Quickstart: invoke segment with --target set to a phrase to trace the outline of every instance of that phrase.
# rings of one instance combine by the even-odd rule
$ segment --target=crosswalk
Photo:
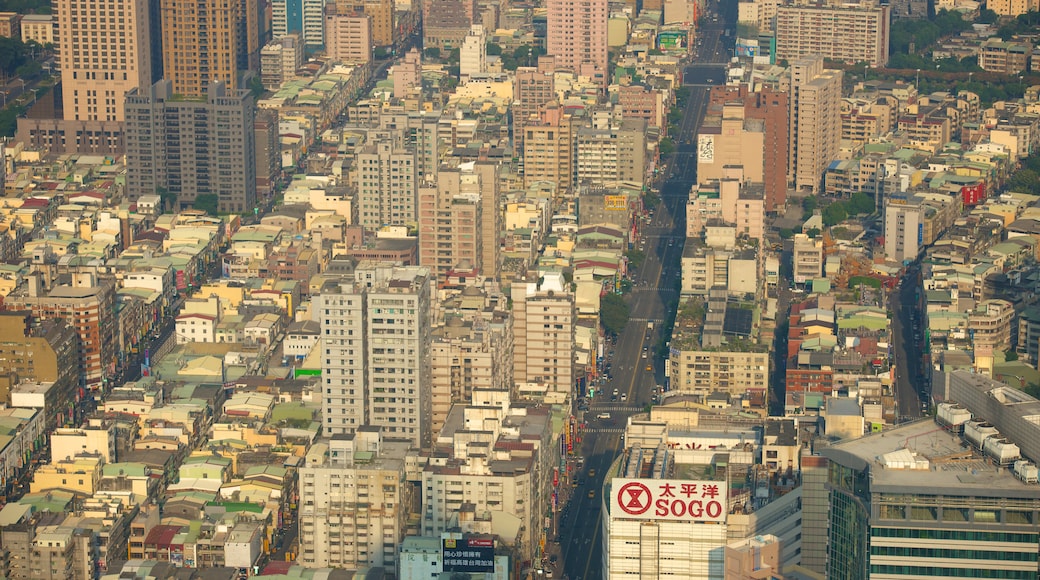
[[[630,317],[628,321],[642,322],[644,323],[649,322],[662,323],[665,321],[660,318],[649,318]]]
[[[647,286],[639,286],[632,289],[632,293],[643,292],[676,292],[677,290],[673,287]]]
[[[588,428],[583,431],[584,433],[589,434],[620,434],[624,433],[624,428]]]
[[[617,412],[638,412],[643,409],[628,405],[597,404],[593,404],[591,408],[587,413],[610,411]]]

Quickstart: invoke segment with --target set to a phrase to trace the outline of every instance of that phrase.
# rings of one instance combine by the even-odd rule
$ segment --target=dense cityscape
[[[1001,0],[0,0],[0,147],[0,575],[2,580],[426,580],[870,580],[1040,577],[1040,4]]]

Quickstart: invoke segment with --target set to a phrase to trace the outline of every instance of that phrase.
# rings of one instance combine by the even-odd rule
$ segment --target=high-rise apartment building
[[[371,20],[371,35],[374,46],[389,46],[394,43],[395,23],[395,4],[393,0],[329,0],[330,5],[335,6],[336,12],[341,14],[358,13],[368,16]]]
[[[814,56],[842,61],[848,64],[867,62],[874,67],[886,66],[889,56],[890,14],[888,5],[880,5],[874,0],[862,0],[858,5],[834,0],[815,2],[802,0],[777,7],[776,40],[777,60],[793,60]]]
[[[430,274],[427,268],[362,264],[355,270],[353,279],[331,281],[323,287],[314,312],[322,326],[322,359],[324,432],[332,435],[353,433],[362,425],[380,426],[386,439],[404,440],[417,447],[429,448],[431,440],[430,426],[431,402],[429,387],[430,359]]]
[[[407,150],[397,139],[385,138],[365,147],[356,154],[356,167],[359,214],[359,224],[370,230],[375,230],[387,225],[404,225],[416,223],[417,215],[416,157],[414,152]]]
[[[6,379],[7,373],[15,373],[17,381],[54,382],[53,390],[59,395],[55,398],[65,404],[74,403],[79,385],[79,343],[76,330],[61,320],[45,320],[33,326],[31,312],[10,312],[0,315],[0,402],[10,406],[10,384]],[[52,422],[55,418],[52,414],[45,419]],[[62,411],[66,411],[68,406],[62,405]]]
[[[548,181],[558,184],[559,192],[563,193],[573,187],[575,178],[574,163],[574,154],[576,142],[576,128],[574,119],[558,103],[552,102],[542,108],[539,119],[526,122],[524,126],[524,133],[523,170],[525,185],[530,185],[537,181]]]
[[[491,280],[499,280],[501,269],[500,255],[501,247],[501,225],[502,221],[500,205],[501,199],[499,174],[501,167],[499,163],[490,161],[478,161],[473,164],[473,169],[480,177],[481,207],[481,224],[480,233],[482,248],[481,257],[477,264],[481,274]]]
[[[324,12],[325,0],[272,0],[271,4],[272,12],[272,32],[274,38],[279,38],[292,33],[299,33],[304,43],[309,48],[314,49],[323,48],[325,43],[324,28]]]
[[[405,480],[405,460],[410,448],[408,443],[383,441],[380,427],[362,426],[354,434],[338,434],[312,445],[299,472],[299,524],[300,546],[298,562],[309,568],[335,568],[358,569],[371,566],[395,569],[397,547],[404,537],[411,499],[411,484]]]
[[[123,97],[132,89],[151,86],[152,80],[152,54],[149,35],[152,17],[147,0],[54,0],[53,11],[57,15],[58,35],[58,50],[62,80],[63,119],[79,121],[123,121]]]
[[[256,173],[253,99],[248,90],[230,91],[220,82],[210,85],[206,98],[187,100],[175,97],[171,80],[157,82],[149,91],[133,90],[126,99],[127,192],[131,199],[156,194],[161,188],[175,196],[180,208],[190,207],[201,195],[215,195],[219,211],[239,213],[253,209],[256,203]]]
[[[820,189],[824,170],[829,163],[837,158],[840,148],[841,126],[841,91],[843,75],[841,71],[825,69],[822,56],[817,55],[796,60],[791,63],[788,76],[784,81],[789,96],[790,110],[789,120],[791,141],[789,175],[789,182],[799,189],[809,189],[815,193]]]
[[[519,67],[516,72],[514,83],[514,91],[512,108],[514,146],[517,150],[523,152],[524,128],[541,110],[546,104],[555,99],[553,72],[555,68],[555,59],[543,56],[539,58],[538,67]]]
[[[487,72],[487,56],[486,51],[487,35],[483,26],[475,23],[471,28],[460,50],[460,78],[463,83],[471,77]]]
[[[458,265],[465,263],[477,267],[482,257],[481,214],[481,196],[480,175],[471,171],[465,172],[457,168],[439,170],[436,182],[419,188],[419,210],[418,214],[419,236],[419,264],[428,268],[438,283],[444,282],[449,272]]]
[[[549,390],[557,392],[568,392],[574,388],[574,345],[576,313],[574,296],[565,285],[561,274],[546,272],[539,282],[514,282],[511,288],[514,318],[514,375],[516,383],[543,383],[549,385]]]
[[[171,81],[174,94],[194,97],[205,95],[210,83],[219,81],[232,90],[237,89],[239,72],[238,65],[239,35],[245,31],[238,28],[239,0],[195,0],[191,2],[180,0],[160,0],[162,31],[163,65],[164,78]]]
[[[554,56],[558,67],[570,69],[576,74],[587,77],[598,84],[605,86],[608,82],[607,27],[609,4],[608,0],[547,0],[547,29],[546,34],[547,54]]]
[[[325,38],[326,42],[325,51],[328,57],[334,61],[356,65],[361,65],[370,62],[373,56],[372,29],[372,18],[364,13],[337,13],[332,6],[327,6],[325,17]]]

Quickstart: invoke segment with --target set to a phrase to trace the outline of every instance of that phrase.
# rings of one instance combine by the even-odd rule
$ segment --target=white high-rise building
[[[487,72],[487,57],[486,52],[487,36],[483,26],[475,23],[471,28],[460,50],[460,80],[464,83],[470,78]]]
[[[430,447],[431,396],[429,384],[430,368],[430,274],[427,268],[361,263],[355,271],[354,278],[327,282],[315,300],[314,315],[322,325],[323,428],[326,434],[354,433],[362,425],[380,426],[387,440],[406,440],[418,447]]]
[[[325,567],[355,569],[380,565],[394,570],[397,562],[397,548],[404,537],[411,498],[411,484],[405,480],[405,463],[412,446],[406,442],[384,442],[379,427],[363,426],[353,435],[338,435],[312,445],[299,472],[299,524],[300,546],[298,562],[306,567]]]

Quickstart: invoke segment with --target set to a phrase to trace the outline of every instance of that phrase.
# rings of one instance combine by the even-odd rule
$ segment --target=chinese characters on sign
[[[698,146],[697,150],[698,154],[698,161],[706,163],[713,163],[714,159],[714,135],[702,135],[698,137]]]
[[[468,539],[444,539],[442,545],[442,553],[443,571],[448,572],[486,573],[495,571],[495,560],[493,539],[470,538]]]
[[[712,481],[701,481],[617,478],[612,481],[611,514],[617,517],[650,520],[666,520],[700,522],[724,522],[727,511],[727,490],[724,482]]]

